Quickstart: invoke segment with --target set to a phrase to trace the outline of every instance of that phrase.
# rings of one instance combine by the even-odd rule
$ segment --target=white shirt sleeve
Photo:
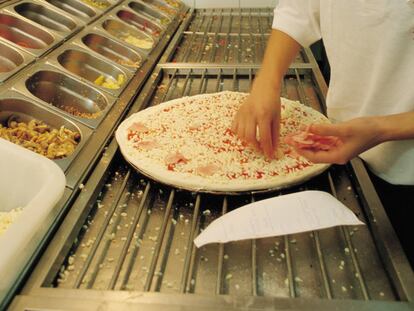
[[[280,0],[274,11],[274,18],[272,28],[282,31],[294,39],[303,46],[307,47],[321,38],[320,21],[320,0]]]

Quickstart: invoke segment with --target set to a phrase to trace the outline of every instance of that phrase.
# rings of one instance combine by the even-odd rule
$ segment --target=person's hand
[[[242,140],[250,144],[257,149],[261,149],[268,158],[273,158],[279,139],[280,115],[280,93],[275,87],[268,83],[256,80],[253,86],[251,93],[242,105],[233,120],[232,129]]]
[[[310,148],[301,148],[294,145],[296,152],[315,163],[329,163],[344,164],[361,153],[384,141],[382,138],[381,127],[377,118],[373,117],[364,117],[337,124],[313,124],[306,129],[311,133],[322,136],[333,136],[339,138],[335,145],[327,150],[317,150]]]

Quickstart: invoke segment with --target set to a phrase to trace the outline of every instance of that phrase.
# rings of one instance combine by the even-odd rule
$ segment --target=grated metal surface
[[[273,20],[273,9],[269,8],[248,8],[234,9],[228,8],[230,9],[203,9],[197,10],[191,23],[188,29],[189,31],[223,33],[256,33],[261,34],[270,32]]]
[[[247,195],[232,197],[207,195],[176,190],[150,182],[130,169],[118,154],[117,165],[113,166],[110,175],[74,244],[65,265],[65,272],[56,270],[52,283],[43,285],[69,289],[81,289],[151,291],[166,293],[192,293],[206,295],[228,294],[238,295],[317,298],[398,300],[393,290],[367,227],[359,228],[336,228],[315,232],[275,238],[230,243],[223,245],[209,245],[198,250],[194,248],[192,241],[197,234],[212,221],[221,215],[249,202],[285,193],[308,189],[317,189],[330,192],[335,195],[365,221],[359,202],[345,168],[337,167],[301,186],[282,192],[258,195]],[[164,75],[153,97],[153,104],[185,95],[198,94],[200,90],[208,92],[225,89],[248,90],[254,72],[239,74],[237,68],[234,74],[201,75],[188,73],[182,75],[179,70]],[[284,91],[290,99],[299,99],[302,93],[307,94],[305,102],[318,106],[317,96],[307,77],[298,75],[286,77]]]
[[[271,29],[273,18],[273,9],[242,9],[238,10],[226,9],[211,10],[198,10],[191,22],[188,28],[183,34],[177,50],[173,57],[173,62],[192,63],[256,64],[261,63],[269,36]],[[302,63],[307,62],[303,51],[300,52],[294,62]]]

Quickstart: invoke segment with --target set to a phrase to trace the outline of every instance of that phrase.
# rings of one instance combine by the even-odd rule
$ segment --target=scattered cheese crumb
[[[21,208],[16,208],[6,212],[0,212],[0,236],[5,233],[8,228],[16,221],[22,212],[24,210]]]

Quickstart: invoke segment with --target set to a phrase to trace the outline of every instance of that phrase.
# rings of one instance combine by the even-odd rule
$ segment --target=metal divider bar
[[[188,241],[187,248],[187,253],[185,259],[183,275],[182,277],[180,291],[182,293],[190,292],[192,290],[191,286],[193,286],[192,281],[193,274],[196,255],[197,249],[194,244],[193,241],[197,232],[199,231],[199,220],[201,197],[199,193],[196,197],[196,199],[192,221],[191,229]]]
[[[205,76],[207,72],[206,68],[202,73],[201,78],[200,85],[198,91],[197,95],[198,94],[204,94],[206,90],[207,85],[207,81],[205,77]]]
[[[222,293],[222,289],[223,269],[223,263],[225,254],[224,253],[224,244],[220,242],[219,246],[218,259],[218,268],[216,286],[216,295],[220,295]],[[227,212],[228,206],[227,197],[224,197],[222,207],[222,216],[224,216]]]
[[[258,21],[259,31],[261,39],[261,45],[263,53],[264,56],[264,52],[266,47],[265,40],[262,27],[260,20],[260,16],[259,15]]]
[[[188,240],[189,245],[186,247],[192,249],[191,252],[191,258],[187,276],[187,280],[185,288],[185,292],[189,293],[193,291],[194,291],[195,280],[193,281],[194,272],[195,266],[195,262],[197,251],[197,246],[196,248],[193,242],[197,233],[199,232],[199,224],[195,227],[195,231],[191,231],[191,239]],[[198,204],[200,207],[200,202],[201,198],[198,194],[195,205],[196,203],[197,205],[197,198],[198,200]],[[200,208],[198,208],[198,214],[200,214]]]
[[[221,32],[224,18],[223,13],[223,9],[220,9],[220,18],[219,27],[217,33],[220,33]]]
[[[263,33],[263,29],[261,19],[261,11],[259,10],[257,18],[258,21],[259,33]]]
[[[192,73],[192,69],[190,69],[186,76],[183,86],[183,87],[181,95],[183,97],[185,95],[187,87],[188,81],[190,77],[190,76]]]
[[[251,88],[252,87],[253,79],[253,71],[250,67],[249,72],[249,92]]]
[[[217,76],[216,83],[216,92],[219,92],[221,88],[220,80],[221,80],[222,71],[223,70],[219,69],[219,72]]]
[[[285,98],[287,98],[287,90],[286,86],[285,79],[282,79],[281,82],[281,96]]]
[[[170,223],[169,218],[172,207],[175,194],[175,190],[173,189],[170,193],[162,224],[160,231],[157,238],[157,244],[156,244],[153,257],[151,261],[150,267],[148,273],[146,282],[144,286],[144,291],[149,291],[150,289],[155,270],[164,237],[168,223]]]
[[[268,26],[271,30],[272,29],[273,21],[273,13],[272,15],[273,11],[270,9],[266,9],[270,11],[270,12],[265,13],[267,16],[267,20]]]
[[[160,262],[159,268],[160,269],[153,274],[156,275],[156,281],[155,285],[152,284],[150,290],[158,292],[159,290],[160,292],[162,278],[165,272],[165,268],[167,264],[175,231],[177,219],[173,217],[177,217],[176,212],[176,210],[172,212],[172,214],[171,221],[168,221],[166,232],[168,232],[163,235],[162,240],[163,238],[163,243],[160,245],[163,245],[165,240],[165,246],[163,250],[159,250],[162,254],[162,258]],[[157,262],[159,261],[157,258]]]
[[[360,285],[361,291],[365,300],[370,300],[369,296],[363,274],[362,274],[358,260],[350,237],[349,232],[347,227],[341,226],[340,229],[345,238],[345,241],[348,249],[351,256],[351,260],[356,273],[355,277],[356,276],[358,280]],[[332,173],[328,173],[328,179],[330,188],[334,197],[338,199],[337,194],[334,183],[331,174]]]
[[[128,232],[127,239],[123,247],[119,257],[113,274],[109,284],[107,288],[110,290],[114,289],[126,257],[128,249],[134,236],[134,232],[136,228],[143,210],[144,205],[147,200],[148,194],[151,188],[150,182],[148,182],[146,186],[142,197],[139,206],[134,215],[133,222]]]
[[[120,290],[125,290],[130,277],[132,272],[132,270],[136,260],[138,251],[140,250],[141,244],[140,242],[144,234],[146,226],[147,226],[150,216],[148,213],[145,213],[144,216],[145,217],[143,222],[139,229],[139,231],[137,234],[138,243],[134,243],[130,258],[128,262],[124,276],[120,285]]]
[[[315,245],[316,250],[318,258],[319,265],[321,272],[323,283],[324,288],[327,299],[332,299],[332,292],[328,278],[327,272],[326,270],[326,266],[323,253],[321,247],[320,243],[319,232],[317,231],[312,231],[313,234]]]
[[[237,72],[237,68],[235,68],[233,72],[233,74],[232,87],[233,91],[237,91],[239,90],[238,85]]]
[[[238,38],[238,45],[237,52],[238,50],[237,56],[237,60],[239,64],[241,61],[241,53],[242,49],[241,42],[241,35],[242,29],[241,31],[242,19],[241,10],[239,10],[239,21]]]
[[[298,82],[298,92],[300,99],[304,105],[305,104],[306,106],[310,106],[308,102],[308,100],[304,90],[302,82],[297,69],[295,68],[294,70],[296,78]]]
[[[216,56],[217,47],[217,43],[219,35],[219,34],[221,31],[223,21],[223,17],[222,12],[223,14],[223,9],[220,9],[219,17],[220,19],[219,23],[219,27],[217,31],[214,35],[213,49],[212,50],[210,57],[209,62],[212,63],[214,62],[215,54]]]
[[[74,287],[79,288],[86,273],[89,268],[94,256],[103,237],[109,223],[118,205],[124,191],[127,185],[128,180],[130,175],[130,171],[129,169],[122,183],[120,188],[116,194],[112,205],[107,215],[99,232],[88,256],[75,282]],[[91,284],[92,279],[88,282],[87,286],[88,288]],[[96,268],[98,265],[95,268],[96,271]]]
[[[183,59],[183,62],[187,62],[191,51],[191,48],[193,44],[194,40],[196,36],[196,30],[194,30],[191,35],[190,41],[187,49],[185,52]],[[206,15],[202,15],[202,19],[201,17],[200,22],[197,28],[196,26],[195,29],[198,29],[203,25]]]
[[[251,248],[252,267],[252,294],[253,296],[257,296],[258,289],[257,274],[257,250],[256,239],[252,239],[251,243],[252,250]],[[255,201],[254,196],[252,196],[251,199],[251,203],[254,203]]]
[[[233,8],[230,8],[229,16],[230,16],[229,24],[229,28],[228,33],[231,33],[232,32],[233,20]]]
[[[205,46],[208,41],[208,33],[209,33],[213,23],[213,16],[214,10],[212,10],[209,17],[209,22],[206,29],[203,34],[202,43],[195,58],[195,61],[199,63],[200,62],[201,62],[202,57],[202,53],[205,49]]]
[[[178,71],[178,69],[175,69],[173,73],[173,74],[168,82],[165,92],[162,97],[161,102],[164,102],[167,98],[167,96],[170,90],[171,90],[171,86],[173,82],[177,83],[175,77]]]
[[[229,44],[230,40],[231,27],[232,23],[232,16],[231,12],[232,10],[230,8],[230,14],[229,27],[226,33],[226,37],[224,46],[225,50],[223,58],[222,63],[228,63],[228,59],[229,49],[227,48]]]
[[[252,51],[253,55],[254,62],[256,63],[260,61],[258,58],[258,56],[256,52],[256,40],[252,34],[251,32],[249,35],[251,42],[253,45]]]
[[[286,261],[288,272],[288,276],[287,280],[288,280],[289,291],[290,297],[294,298],[295,297],[297,296],[295,285],[295,281],[292,263],[292,258],[290,248],[289,239],[289,235],[285,235],[284,238],[285,250],[286,256]]]

